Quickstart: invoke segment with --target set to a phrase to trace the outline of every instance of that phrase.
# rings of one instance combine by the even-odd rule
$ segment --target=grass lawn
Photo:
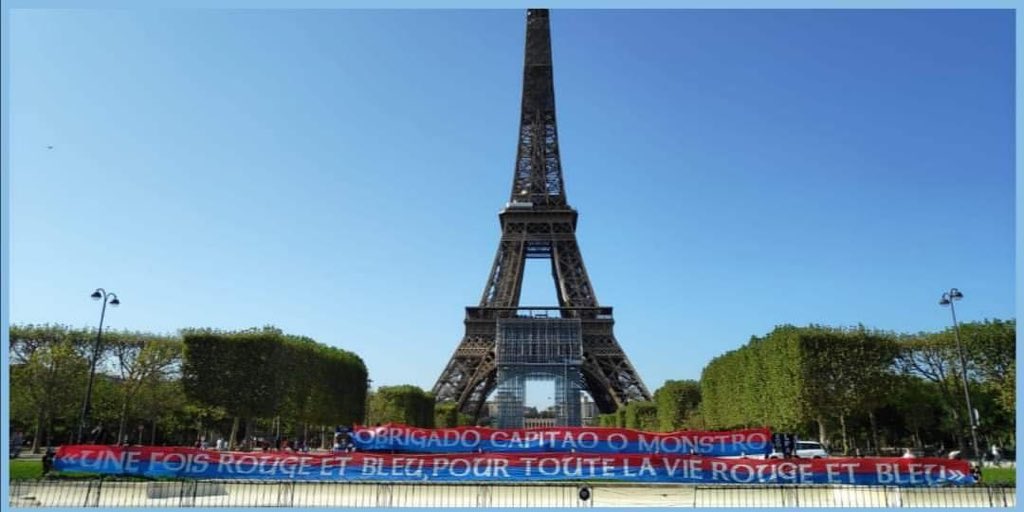
[[[1004,483],[1009,484],[1015,484],[1015,468],[1006,468],[984,467],[982,469],[982,482],[985,484],[1000,484]]]
[[[20,480],[37,479],[41,477],[42,473],[42,464],[39,459],[27,460],[14,459],[9,461],[10,477],[11,480]]]

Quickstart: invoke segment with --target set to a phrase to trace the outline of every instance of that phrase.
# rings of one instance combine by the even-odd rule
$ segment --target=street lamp
[[[91,356],[90,366],[90,370],[85,397],[84,398],[79,421],[77,437],[77,443],[82,443],[87,416],[90,412],[92,391],[95,375],[95,370],[100,349],[101,339],[106,306],[109,304],[116,307],[121,303],[115,294],[106,292],[103,288],[98,288],[91,296],[94,300],[98,300],[102,299],[103,303],[98,331]]]
[[[966,359],[961,341],[959,329],[955,314],[954,302],[963,298],[963,294],[956,288],[952,288],[949,292],[943,293],[939,303],[943,306],[949,305],[951,312],[954,326],[956,343],[960,361],[964,391],[972,440],[974,455],[980,459],[981,455],[978,444],[977,435],[977,426],[975,420],[974,412],[969,391],[966,363]]]

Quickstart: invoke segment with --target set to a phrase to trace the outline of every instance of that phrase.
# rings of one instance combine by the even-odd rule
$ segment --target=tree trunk
[[[152,421],[151,442],[152,447],[156,445],[156,443],[157,419],[153,419]]]
[[[878,432],[877,424],[877,420],[874,411],[869,411],[869,417],[871,432],[871,437],[873,445],[877,447],[880,446]]]
[[[121,444],[122,440],[125,435],[125,429],[127,417],[129,401],[129,396],[126,394],[123,401],[120,416],[119,423],[119,427],[117,437],[117,444]]]
[[[253,419],[250,417],[246,418],[245,425],[245,435],[243,443],[244,444],[250,447],[250,449],[255,448],[255,446],[249,442],[252,435],[253,428],[252,427]]]
[[[240,418],[237,416],[235,416],[233,421],[228,443],[231,450],[237,450],[237,434],[239,429],[240,423]]]
[[[819,417],[816,421],[818,425],[819,435],[819,442],[823,445],[827,445],[827,440],[825,424],[824,419]]]
[[[841,433],[843,445],[843,451],[844,455],[848,455],[849,451],[849,443],[845,419],[845,414],[840,414],[839,416],[841,429]]]
[[[40,453],[40,442],[42,434],[42,427],[43,421],[42,414],[37,414],[34,430],[33,441],[31,451],[32,449],[32,453]]]

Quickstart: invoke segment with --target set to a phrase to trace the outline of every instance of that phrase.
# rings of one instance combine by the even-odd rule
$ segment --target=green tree
[[[1015,321],[987,320],[983,322],[968,322],[960,325],[960,337],[967,365],[967,380],[976,410],[986,409],[986,421],[982,426],[994,438],[1013,438],[1015,413]],[[919,333],[902,337],[900,341],[901,350],[895,366],[901,374],[925,379],[935,385],[947,413],[952,419],[951,430],[962,450],[966,447],[969,431],[962,373],[954,329],[950,327],[938,333]]]
[[[658,412],[656,404],[650,401],[632,401],[627,404],[625,408],[625,427],[628,428],[646,431],[653,431],[657,430],[658,424]]]
[[[66,427],[65,436],[70,435],[79,415],[89,364],[86,357],[92,337],[89,331],[58,325],[11,325],[9,333],[10,379],[12,402],[12,411],[24,416],[12,418],[15,422],[31,426],[33,434],[32,452],[38,452],[42,441],[49,445],[55,442],[55,428],[61,423]]]
[[[436,428],[448,428],[473,425],[473,420],[472,416],[458,411],[455,403],[451,402],[440,402],[435,404],[434,408],[435,412],[434,415],[435,419],[434,424]]]
[[[138,397],[141,390],[148,386],[153,386],[166,379],[180,367],[183,345],[179,340],[168,337],[157,337],[147,334],[135,332],[106,332],[111,354],[115,361],[118,374],[118,381],[122,397],[116,439],[120,440],[128,436],[127,424],[131,405]]]
[[[410,385],[401,385],[399,386],[387,386],[377,389],[370,398],[368,423],[372,425],[388,423],[397,423],[426,428],[434,428],[434,397],[418,387]]]
[[[692,380],[667,380],[663,386],[654,392],[654,401],[656,405],[658,424],[657,429],[661,431],[674,431],[682,429],[688,418],[695,414],[700,403],[701,399],[699,382]]]
[[[321,345],[307,338],[284,334],[275,327],[235,332],[192,329],[184,331],[185,357],[182,369],[182,381],[186,395],[191,400],[205,407],[221,408],[234,419],[228,443],[234,446],[241,419],[246,421],[246,439],[255,420],[275,418],[285,413],[291,423],[302,423],[304,436],[309,423],[330,424],[351,423],[362,417],[366,401],[367,375],[363,361],[350,352]]]
[[[844,454],[849,452],[850,445],[846,421],[852,414],[860,412],[868,413],[878,397],[886,387],[890,369],[897,354],[897,345],[892,337],[870,332],[862,327],[848,331],[818,327],[813,327],[804,331],[801,337],[801,361],[804,374],[804,404],[816,413],[820,427],[823,431],[823,417],[829,416],[837,417],[840,423]]]

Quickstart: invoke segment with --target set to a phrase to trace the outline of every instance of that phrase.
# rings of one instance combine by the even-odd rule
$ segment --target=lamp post
[[[370,419],[369,415],[370,411],[370,403],[371,395],[372,379],[367,378],[366,383],[366,389],[364,403],[363,419],[362,422],[364,426],[370,426]]]
[[[98,288],[91,296],[94,300],[98,300],[102,299],[103,303],[98,331],[91,356],[90,365],[90,369],[86,392],[83,402],[78,426],[77,443],[82,443],[87,418],[90,413],[92,391],[95,375],[95,370],[100,348],[105,310],[108,303],[112,306],[118,306],[120,303],[115,293],[107,293],[103,288]]]
[[[961,341],[959,329],[955,314],[954,302],[963,298],[963,294],[956,288],[952,288],[949,292],[943,293],[939,303],[942,307],[948,305],[951,311],[954,327],[955,337],[960,363],[966,404],[968,411],[968,416],[971,434],[974,456],[981,459],[977,437],[977,427],[969,390],[965,355]]]

